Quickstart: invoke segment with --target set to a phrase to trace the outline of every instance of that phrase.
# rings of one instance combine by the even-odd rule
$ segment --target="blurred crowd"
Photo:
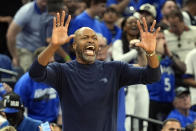
[[[119,113],[121,117],[118,117],[118,131],[131,131],[131,119],[127,115],[135,115],[144,118],[151,118],[163,122],[163,127],[145,122],[142,123],[142,131],[169,131],[173,130],[182,131],[180,130],[192,131],[196,130],[196,46],[196,0],[32,0],[7,0],[0,3],[0,68],[17,73],[15,81],[8,81],[13,78],[12,74],[0,71],[0,96],[1,100],[0,107],[0,130],[36,131],[43,130],[41,124],[49,121],[52,131],[61,131],[62,127],[62,116],[60,104],[60,98],[55,90],[51,86],[32,80],[28,72],[31,65],[41,52],[50,44],[53,25],[53,17],[55,17],[57,12],[66,11],[66,16],[71,15],[71,20],[69,27],[68,34],[71,35],[78,29],[82,27],[90,27],[97,33],[99,45],[99,49],[97,59],[103,61],[121,61],[126,62],[138,67],[143,67],[147,65],[146,55],[144,50],[133,44],[140,41],[140,33],[136,22],[145,16],[148,27],[150,27],[155,19],[157,23],[157,27],[161,27],[161,31],[157,35],[157,42],[156,53],[160,62],[161,72],[161,79],[159,82],[145,85],[140,84],[123,87],[119,90]],[[62,46],[50,61],[64,63],[75,59],[74,51],[72,46],[73,40]],[[133,131],[138,131],[140,125],[138,121],[134,119]]]

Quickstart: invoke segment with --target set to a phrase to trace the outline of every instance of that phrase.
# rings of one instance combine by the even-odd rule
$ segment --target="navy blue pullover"
[[[154,82],[159,81],[161,73],[159,67],[154,69],[149,67],[143,68],[134,67],[126,63],[116,61],[110,62],[97,61],[93,64],[85,65],[79,63],[75,60],[68,63],[52,63],[45,67],[39,64],[37,60],[31,66],[29,74],[35,81],[42,82],[49,84],[56,89],[59,95],[61,103],[62,110],[63,124],[63,131],[117,131],[117,113],[118,91],[120,87],[128,85],[137,84],[145,84]]]

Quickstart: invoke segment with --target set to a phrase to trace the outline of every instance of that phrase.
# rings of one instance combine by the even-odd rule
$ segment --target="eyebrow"
[[[167,130],[171,131],[178,130],[176,131],[181,131],[181,129],[179,128],[170,128]]]
[[[87,37],[85,36],[90,37],[97,37],[97,35],[84,35],[86,34],[80,36],[85,37],[83,36]]]

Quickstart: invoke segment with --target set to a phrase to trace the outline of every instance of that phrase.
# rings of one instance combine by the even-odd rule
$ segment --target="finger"
[[[71,19],[71,15],[69,15],[66,21],[65,27],[67,30]]]
[[[139,43],[135,43],[135,46],[143,48],[143,44],[141,42]]]
[[[56,29],[56,17],[53,17],[53,30]]]
[[[156,30],[156,32],[154,34],[156,37],[157,35],[161,29],[159,26]]]
[[[155,23],[156,25],[156,20],[154,20],[152,26],[150,27],[150,31],[153,32],[154,31]]]
[[[68,43],[73,37],[74,39],[75,35],[73,34],[69,36],[67,40]]]
[[[144,27],[144,31],[147,32],[148,32],[148,27],[144,16],[142,19]]]
[[[57,26],[60,26],[60,15],[58,11],[57,16],[57,24],[56,22]]]
[[[61,22],[61,26],[65,25],[64,24],[65,15],[65,11],[62,11]]]
[[[137,25],[141,35],[142,32],[143,34],[143,30],[139,21],[138,19],[137,21]]]

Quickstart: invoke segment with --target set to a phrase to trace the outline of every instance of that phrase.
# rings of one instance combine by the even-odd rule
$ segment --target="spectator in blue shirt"
[[[27,109],[27,113],[28,117],[30,117],[34,119],[43,121],[43,122],[47,121],[52,122],[57,122],[57,120],[59,113],[59,108],[60,104],[58,95],[56,91],[50,86],[46,84],[32,80],[27,71],[17,82],[15,85],[14,90],[15,93],[19,95],[24,105]],[[41,47],[36,50],[34,54],[34,58],[38,58],[36,57],[47,47]],[[54,58],[53,56],[50,60],[50,62],[54,62]]]
[[[196,119],[196,112],[194,112],[190,110],[191,106],[191,102],[190,93],[189,89],[184,87],[179,87],[175,89],[176,96],[173,103],[175,108],[175,109],[171,111],[167,118],[167,119],[170,118],[174,118],[180,121],[182,127],[186,127],[188,125],[193,123]]]
[[[3,97],[3,101],[2,101],[4,109],[3,112],[5,113],[7,120],[7,122],[3,123],[0,128],[4,128],[2,127],[9,125],[14,126],[17,130],[18,131],[39,131],[39,126],[41,123],[41,121],[35,120],[24,116],[24,107],[20,99],[20,96],[12,92],[7,94]]]
[[[117,22],[119,15],[119,13],[113,8],[109,7],[109,9],[108,7],[104,13],[103,18],[103,24],[105,24],[108,30],[108,33],[110,34],[108,34],[111,40],[111,44],[112,43],[116,40],[121,38],[121,35],[122,31],[115,23]]]
[[[100,33],[101,34],[107,39],[107,43],[109,44],[111,43],[111,39],[110,34],[108,30],[106,25],[105,25],[95,18],[97,16],[101,18],[106,9],[105,4],[106,6],[106,0],[90,0],[90,6],[83,12],[75,18],[74,22],[69,29],[70,31],[71,29],[73,34],[77,29],[78,29],[82,27],[89,27],[93,29],[96,33]]]
[[[132,7],[132,11],[137,11],[141,5],[146,4],[144,3],[148,3],[152,0],[107,0],[107,6],[110,7],[110,6],[114,8],[119,12],[124,14],[124,16],[130,16],[132,12],[130,11],[130,7]]]

